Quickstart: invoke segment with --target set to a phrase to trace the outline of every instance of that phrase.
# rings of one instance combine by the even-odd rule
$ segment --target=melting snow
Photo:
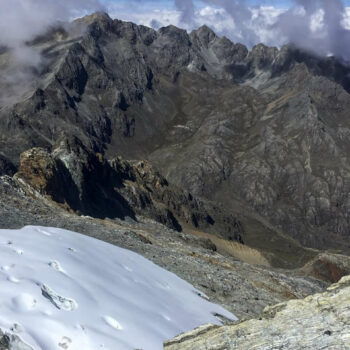
[[[89,237],[61,229],[36,227],[26,227],[20,230],[0,230],[0,329],[19,337],[34,350],[82,350],[107,349],[111,350],[138,349],[151,350],[162,349],[163,341],[206,323],[220,324],[217,314],[236,320],[236,317],[219,306],[204,300],[205,296],[188,283],[137,254]]]

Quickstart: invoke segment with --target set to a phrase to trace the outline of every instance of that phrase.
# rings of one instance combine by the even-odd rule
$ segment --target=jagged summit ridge
[[[95,22],[104,22],[111,23],[112,21],[111,17],[105,12],[100,11],[87,15],[74,21],[76,23],[80,23],[91,24]]]

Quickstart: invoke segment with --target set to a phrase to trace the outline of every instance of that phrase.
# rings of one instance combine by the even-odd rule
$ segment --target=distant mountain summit
[[[20,154],[35,146],[51,151],[58,139],[76,137],[89,152],[103,154],[107,160],[120,155],[127,159],[147,159],[171,182],[194,195],[213,201],[239,218],[247,234],[245,242],[267,249],[266,239],[276,234],[293,236],[303,244],[316,248],[331,248],[349,252],[350,206],[350,121],[347,114],[350,109],[350,68],[337,59],[318,57],[288,45],[278,49],[260,44],[249,50],[243,44],[235,44],[204,26],[190,33],[173,26],[161,28],[157,31],[147,27],[112,19],[105,13],[95,13],[59,27],[55,27],[29,44],[31,49],[41,54],[41,65],[19,67],[24,73],[18,79],[19,64],[7,49],[0,50],[0,91],[6,95],[0,98],[0,131],[1,173],[13,175],[19,165]]]

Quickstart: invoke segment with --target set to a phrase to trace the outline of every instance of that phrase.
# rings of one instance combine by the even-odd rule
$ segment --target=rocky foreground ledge
[[[329,287],[325,293],[312,295],[300,300],[293,300],[270,307],[266,307],[261,317],[221,327],[210,325],[203,326],[191,332],[180,335],[164,344],[166,350],[188,350],[193,349],[200,350],[253,349],[257,350],[288,349],[308,349],[317,350],[326,349],[341,350],[350,349],[350,276],[342,278],[338,283]]]

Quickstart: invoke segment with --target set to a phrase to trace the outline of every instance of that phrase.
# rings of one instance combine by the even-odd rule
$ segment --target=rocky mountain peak
[[[157,46],[161,46],[162,50],[173,47],[174,49],[173,54],[177,55],[185,49],[191,45],[190,38],[186,30],[177,27],[173,25],[168,25],[170,26],[163,27],[158,30],[158,39],[156,43]]]
[[[206,25],[204,25],[202,26],[196,30],[192,31],[190,35],[193,41],[198,40],[200,44],[204,46],[204,47],[208,47],[209,43],[210,43],[217,38],[217,36],[213,30]]]
[[[173,25],[167,25],[169,26],[162,27],[157,31],[162,35],[167,35],[175,39],[181,37],[187,37],[187,31],[184,29],[182,29]]]
[[[253,47],[249,54],[249,58],[251,58],[253,65],[257,67],[258,69],[269,68],[273,65],[274,61],[279,53],[279,50],[275,47],[269,47],[261,43]]]
[[[89,25],[96,22],[104,24],[109,23],[110,23],[113,21],[109,15],[107,13],[103,12],[96,12],[90,15],[87,15],[81,18],[75,20],[74,23],[80,24],[84,24]]]

